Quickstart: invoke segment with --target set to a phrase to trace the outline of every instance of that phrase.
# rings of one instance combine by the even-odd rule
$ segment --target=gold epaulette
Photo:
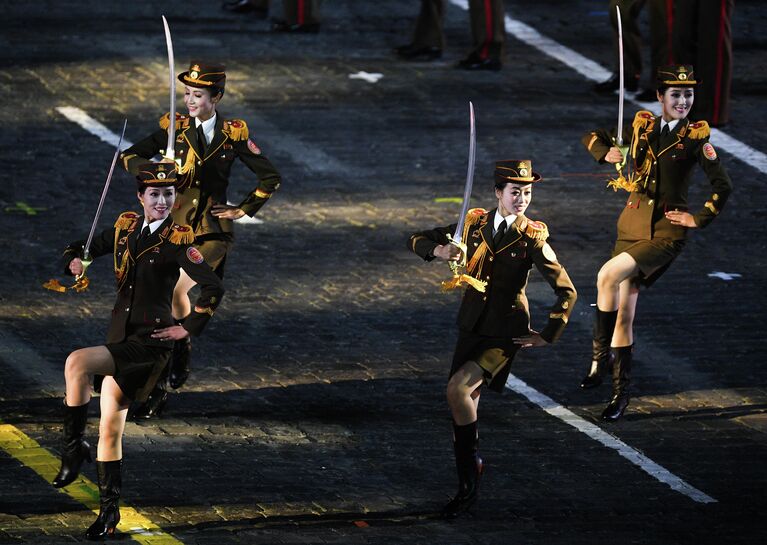
[[[528,220],[527,225],[525,230],[525,234],[529,237],[536,240],[546,240],[549,236],[549,232],[546,224],[542,222],[538,221]]]
[[[472,226],[476,224],[488,213],[486,209],[480,208],[474,208],[468,210],[465,218],[463,227],[462,238],[464,242],[468,239],[469,230]]]
[[[477,207],[479,208],[473,208],[468,210],[466,216],[466,222],[473,225],[479,221],[481,217],[487,214],[488,212],[486,209]]]
[[[706,138],[710,136],[710,129],[709,124],[705,121],[699,121],[689,125],[689,138],[694,139],[701,139]]]
[[[632,125],[634,129],[643,128],[647,128],[647,130],[651,130],[654,125],[655,116],[651,112],[644,110],[637,112]]]
[[[228,120],[224,121],[222,131],[229,136],[229,138],[235,141],[239,141],[246,140],[249,135],[248,127],[244,120],[236,119],[232,120]]]
[[[119,230],[126,230],[131,228],[141,216],[133,211],[126,211],[121,214],[117,219],[114,225],[115,228]]]
[[[189,123],[189,117],[185,115],[176,112],[176,121],[175,130],[177,130],[188,127]],[[159,124],[162,129],[167,130],[169,126],[170,113],[167,113],[159,119]]]
[[[173,224],[168,240],[172,243],[178,245],[191,244],[195,241],[195,236],[192,228],[188,225],[183,225]]]

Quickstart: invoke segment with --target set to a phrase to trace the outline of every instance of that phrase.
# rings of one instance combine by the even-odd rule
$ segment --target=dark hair
[[[224,94],[224,88],[214,86],[209,88],[211,98],[213,98],[219,95],[220,94],[222,98]]]

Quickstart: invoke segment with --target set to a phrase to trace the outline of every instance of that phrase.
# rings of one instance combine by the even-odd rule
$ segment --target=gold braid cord
[[[642,181],[646,178],[651,166],[650,161],[646,161],[639,169],[634,172],[627,166],[625,176],[622,168],[618,172],[618,176],[608,180],[608,187],[612,187],[615,192],[622,189],[628,192],[633,192],[638,190]],[[633,132],[630,150],[631,157],[627,158],[625,165],[630,165],[630,158],[636,156],[636,151],[639,141],[640,133],[652,131],[655,120],[654,115],[648,111],[638,111],[632,124]]]
[[[193,179],[195,171],[196,155],[191,146],[186,156],[186,159],[182,166],[180,158],[176,159],[178,167],[178,173],[187,176],[186,180],[189,182]]]
[[[471,275],[475,270],[480,271],[486,255],[488,247],[484,240],[475,252],[466,267],[467,274],[458,272],[459,264],[454,269],[454,274],[452,278],[441,283],[442,292],[447,292],[465,285],[473,288],[480,292],[484,293],[486,290],[487,283]],[[461,240],[467,240],[469,231],[471,226],[479,222],[481,217],[488,213],[482,208],[469,209],[467,213]]]

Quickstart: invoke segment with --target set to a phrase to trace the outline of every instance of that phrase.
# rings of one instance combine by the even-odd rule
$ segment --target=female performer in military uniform
[[[78,349],[68,356],[65,367],[66,390],[61,468],[53,483],[58,489],[76,480],[84,460],[91,460],[90,448],[84,437],[89,402],[91,397],[90,378],[95,375],[103,376],[100,401],[101,416],[97,458],[97,467],[101,504],[100,514],[85,535],[91,540],[113,535],[120,518],[118,506],[121,488],[122,460],[122,437],[130,400],[145,400],[168,362],[174,342],[200,333],[220,303],[224,291],[219,278],[206,263],[200,251],[191,244],[194,238],[191,228],[174,222],[170,215],[176,195],[176,171],[173,163],[150,163],[138,167],[138,196],[143,208],[143,217],[133,212],[122,213],[113,228],[107,229],[93,239],[89,254],[94,258],[109,254],[113,256],[118,292],[105,345]],[[175,325],[171,312],[172,293],[179,276],[179,269],[200,285],[201,291],[193,310],[183,325]],[[64,263],[69,274],[80,275],[83,271],[82,255],[83,241],[70,244],[64,254]]]
[[[688,230],[707,226],[722,210],[732,189],[730,179],[709,139],[710,130],[706,121],[690,122],[687,117],[694,100],[696,83],[692,65],[677,65],[659,68],[657,97],[662,107],[662,114],[658,117],[647,111],[637,112],[632,127],[626,127],[623,137],[628,144],[629,177],[620,176],[610,184],[631,192],[626,205],[617,222],[618,235],[611,259],[602,266],[597,277],[598,292],[591,367],[580,386],[588,388],[600,385],[605,368],[613,361],[613,397],[602,414],[603,420],[614,421],[621,417],[629,403],[629,388],[633,346],[633,323],[640,285],[648,288],[662,275],[683,249]],[[594,158],[601,163],[623,163],[624,155],[606,130],[597,130],[586,134],[582,141]],[[712,187],[712,195],[696,214],[689,213],[687,199],[692,171],[696,163],[702,168]]]
[[[459,481],[458,494],[443,508],[443,515],[452,518],[469,508],[477,499],[483,463],[478,455],[477,410],[482,385],[487,385],[491,390],[502,391],[509,373],[511,361],[519,348],[546,346],[559,338],[565,327],[576,300],[576,291],[567,273],[558,261],[555,252],[547,242],[548,230],[545,224],[525,218],[524,213],[531,201],[532,185],[542,178],[532,170],[531,161],[498,161],[495,168],[495,193],[498,208],[489,212],[482,209],[469,210],[461,239],[467,244],[467,273],[473,277],[464,294],[458,316],[459,336],[453,359],[447,390],[447,397],[453,420],[455,457]],[[551,309],[547,326],[540,333],[530,330],[530,319],[525,291],[529,272],[534,264],[555,292],[557,299]],[[456,225],[414,233],[409,239],[409,249],[427,261],[437,258],[448,261],[459,261],[462,253],[456,246],[449,243],[448,235],[454,233]],[[487,284],[483,292],[478,282]]]
[[[207,262],[222,278],[225,258],[234,241],[233,221],[247,215],[254,216],[278,188],[281,181],[280,174],[265,156],[251,136],[245,121],[238,119],[227,120],[217,113],[217,107],[223,96],[226,82],[225,67],[193,61],[188,69],[177,77],[184,85],[184,99],[189,115],[176,114],[174,128],[176,137],[175,154],[180,166],[177,204],[172,212],[174,222],[191,225],[195,238],[195,245]],[[170,122],[167,113],[159,122],[160,128],[151,135],[125,150],[121,155],[122,162],[127,171],[136,174],[139,165],[165,150]],[[236,206],[227,205],[227,191],[231,168],[236,158],[243,162],[258,178],[258,185]],[[189,376],[190,342],[187,338],[175,344],[168,384],[174,389],[182,386]],[[182,271],[173,296],[173,316],[182,324],[191,310],[188,292],[196,283]],[[167,398],[162,380],[147,403],[136,411],[136,417],[150,417],[160,412]]]

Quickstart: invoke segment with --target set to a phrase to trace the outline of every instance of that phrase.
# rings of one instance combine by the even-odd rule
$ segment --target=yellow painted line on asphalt
[[[60,464],[60,460],[15,426],[0,421],[0,447],[11,456],[40,475],[49,484],[57,474]],[[183,545],[181,541],[176,539],[133,508],[123,504],[120,509],[121,519],[118,530],[127,534],[136,542],[146,545]],[[99,511],[99,494],[97,485],[85,477],[81,475],[79,479],[66,487],[58,490],[68,495],[85,506],[97,515]]]

